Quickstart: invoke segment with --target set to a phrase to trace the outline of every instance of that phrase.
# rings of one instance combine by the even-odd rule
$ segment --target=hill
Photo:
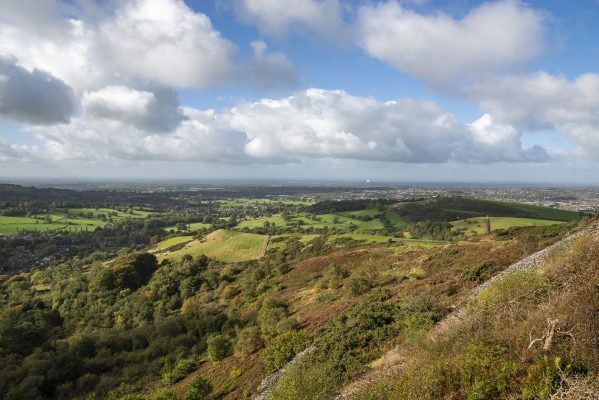
[[[438,197],[438,198],[413,202],[400,203],[393,207],[401,217],[410,222],[427,221],[453,221],[470,218],[491,216],[496,217],[510,217],[540,219],[569,222],[581,218],[577,212],[533,205],[476,199],[460,197]]]
[[[128,246],[106,255],[96,252],[0,278],[0,396],[9,399],[71,399],[80,398],[120,400],[197,399],[237,399],[258,396],[262,382],[300,353],[305,355],[270,384],[269,399],[330,399],[339,395],[349,398],[422,398],[427,399],[548,398],[582,381],[581,390],[592,389],[598,369],[595,337],[589,333],[596,331],[599,240],[587,220],[568,222],[543,219],[550,211],[524,206],[492,206],[513,214],[523,210],[529,213],[526,226],[512,227],[524,220],[499,215],[512,228],[488,235],[461,236],[442,241],[414,239],[379,229],[372,233],[335,229],[345,218],[366,223],[379,215],[397,215],[403,222],[402,207],[434,208],[448,216],[455,209],[466,215],[490,210],[483,203],[468,211],[463,202],[438,199],[427,202],[380,204],[338,211],[312,223],[334,226],[324,229],[264,225],[264,219],[285,215],[288,221],[307,211],[302,203],[264,215],[252,208],[252,218],[241,218],[237,210],[227,222],[263,220],[255,225],[266,233],[243,232],[238,225],[228,229],[209,228],[190,235],[153,231],[152,246]],[[580,235],[534,258],[533,268],[507,273],[522,258],[553,245],[572,233]],[[557,320],[549,350],[538,346],[546,339],[528,343],[547,334],[547,319]],[[130,235],[137,227],[152,226],[152,216],[131,220]],[[566,217],[559,211],[552,218]]]

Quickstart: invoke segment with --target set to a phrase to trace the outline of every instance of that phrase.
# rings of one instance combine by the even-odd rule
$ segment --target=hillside
[[[120,400],[143,399],[239,399],[259,396],[262,381],[306,349],[305,356],[270,385],[267,399],[330,399],[340,394],[354,398],[417,398],[546,398],[563,388],[567,379],[581,380],[595,375],[594,344],[587,340],[589,329],[596,329],[589,320],[598,310],[592,290],[599,280],[594,264],[595,237],[568,243],[573,252],[545,251],[549,254],[581,254],[544,260],[547,269],[560,259],[559,268],[521,284],[528,292],[502,293],[520,287],[516,280],[497,292],[494,285],[472,297],[472,291],[521,259],[579,231],[586,237],[588,220],[567,222],[558,219],[563,212],[502,204],[493,224],[505,224],[488,235],[480,231],[467,235],[456,232],[441,240],[426,236],[445,236],[453,227],[446,221],[405,222],[427,213],[400,214],[403,207],[434,207],[447,216],[451,207],[461,207],[464,215],[480,214],[487,203],[472,202],[473,210],[465,209],[464,201],[434,199],[409,203],[371,202],[357,205],[351,202],[315,204],[324,214],[307,213],[305,204],[232,200],[205,217],[213,223],[194,232],[173,213],[126,218],[118,223],[131,232],[147,226],[152,245],[123,247],[113,253],[97,252],[0,278],[0,395],[7,399],[60,399],[80,398]],[[542,333],[546,318],[559,319],[558,332],[570,332],[577,341],[560,343],[557,339],[550,352],[521,351],[524,329]],[[574,312],[571,303],[562,303],[545,317],[537,307],[549,310],[567,285],[575,285],[571,296],[584,296],[584,309]],[[554,364],[558,356],[563,379],[547,388],[543,355]],[[500,319],[503,311],[493,296],[507,300],[511,322]],[[459,316],[459,323],[446,323],[459,304],[459,310],[475,310]],[[584,273],[575,267],[586,255],[591,255]],[[403,371],[426,371],[426,382],[422,376],[402,375]],[[479,219],[457,221],[472,228]],[[161,231],[158,225],[182,229]],[[530,385],[542,387],[530,395]],[[501,372],[491,372],[497,363]],[[573,326],[570,317],[580,322]]]
[[[490,216],[495,217],[508,217],[529,218],[562,221],[573,221],[579,218],[578,213],[571,211],[525,204],[475,199],[460,197],[438,197],[438,198],[413,202],[400,203],[394,207],[400,216],[410,222],[429,220],[434,221],[452,221],[469,218]]]
[[[453,312],[435,324],[423,324],[420,319],[412,329],[395,338],[394,347],[370,363],[371,369],[346,385],[334,399],[428,399],[451,398],[485,399],[489,398],[556,399],[595,399],[599,398],[599,273],[599,227],[595,223],[549,247],[513,264],[499,274],[476,287],[458,304]],[[319,370],[323,366],[313,365],[309,355],[291,365],[266,398],[279,399],[332,398],[323,392],[306,369]]]

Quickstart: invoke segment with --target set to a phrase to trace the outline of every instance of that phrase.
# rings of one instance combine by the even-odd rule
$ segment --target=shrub
[[[171,370],[168,364],[165,367],[163,373],[163,382],[168,385],[171,385],[183,379],[192,372],[196,370],[197,366],[195,362],[191,360],[187,359],[179,360],[175,367]]]
[[[191,387],[189,391],[185,397],[185,400],[203,400],[208,399],[210,394],[212,391],[212,385],[205,379],[201,377],[195,377],[191,383]]]
[[[298,363],[290,367],[281,378],[273,390],[270,398],[273,400],[328,400],[334,397],[334,393],[338,383],[336,378],[338,374],[329,365],[324,364],[313,366],[307,366],[302,363]]]
[[[482,282],[489,278],[489,271],[493,266],[489,263],[485,262],[478,265],[469,268],[465,270],[461,278],[463,281]]]
[[[278,336],[270,342],[262,353],[262,359],[268,372],[273,372],[281,368],[297,354],[303,350],[308,346],[310,340],[308,335],[301,331],[289,331]]]
[[[329,288],[336,289],[342,286],[342,282],[345,278],[349,277],[350,274],[348,269],[336,264],[332,264],[325,268],[323,273],[323,277],[319,281],[317,285],[320,288],[324,289]]]
[[[207,342],[208,346],[207,352],[210,358],[214,361],[219,361],[225,358],[230,355],[232,350],[232,346],[231,342],[227,336],[221,335],[217,335],[209,338]]]
[[[286,304],[282,302],[273,299],[265,300],[258,314],[258,323],[259,321],[261,331],[268,336],[275,336],[288,330],[295,329],[297,325],[295,318],[291,317]]]
[[[248,327],[239,331],[237,335],[237,341],[235,345],[235,353],[237,356],[244,357],[249,355],[262,348],[263,342],[260,335],[260,331],[258,327]]]
[[[376,284],[377,278],[377,274],[372,271],[368,271],[360,270],[352,273],[350,277],[347,281],[344,286],[347,293],[351,296],[358,296],[367,292]]]
[[[570,366],[564,364],[560,357],[551,358],[544,356],[527,369],[527,377],[526,382],[522,389],[522,398],[527,399],[548,399],[552,393],[556,391],[561,385],[563,376],[567,375],[570,370]]]

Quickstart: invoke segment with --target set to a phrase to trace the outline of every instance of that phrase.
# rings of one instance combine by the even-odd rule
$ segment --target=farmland
[[[170,238],[160,242],[155,245],[155,249],[161,250],[165,249],[181,244],[186,243],[193,240],[193,236],[176,236],[171,238]]]
[[[493,231],[501,229],[506,230],[513,227],[536,226],[544,226],[558,224],[564,222],[550,220],[526,218],[506,217],[489,217],[491,231]],[[486,217],[477,217],[451,222],[452,228],[458,232],[462,232],[467,235],[478,234],[482,234],[486,232]]]
[[[330,229],[334,228],[339,229],[353,229],[365,231],[370,230],[379,230],[385,228],[378,216],[385,215],[387,216],[395,228],[403,228],[408,225],[396,212],[381,212],[376,209],[371,208],[352,212],[329,213],[321,214],[315,214],[304,212],[300,212],[289,215],[285,218],[282,214],[277,214],[272,216],[249,219],[240,222],[236,228],[241,229],[246,228],[251,229],[267,226],[282,227],[291,227],[296,226],[304,228],[323,229],[323,228]]]
[[[194,257],[203,254],[211,258],[221,261],[230,262],[234,262],[257,259],[263,256],[266,250],[268,241],[268,237],[263,235],[225,230],[218,230],[199,240],[194,240],[186,244],[182,249],[168,253],[160,253],[159,258],[178,259],[188,254]]]
[[[15,234],[19,232],[40,232],[63,231],[75,232],[84,231],[92,231],[99,227],[103,227],[110,222],[115,222],[130,219],[143,218],[149,215],[150,211],[138,210],[132,210],[128,212],[119,211],[114,209],[100,208],[73,208],[71,209],[56,209],[49,213],[26,216],[0,216],[0,234]]]

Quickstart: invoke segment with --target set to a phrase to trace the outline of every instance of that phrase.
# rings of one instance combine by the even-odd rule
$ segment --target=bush
[[[227,336],[221,335],[217,335],[209,338],[207,342],[208,346],[207,352],[210,358],[214,361],[219,361],[225,358],[231,354],[232,350],[232,346],[231,342]]]
[[[338,384],[336,371],[326,364],[313,366],[307,366],[302,363],[298,363],[290,367],[281,378],[273,390],[270,398],[273,400],[328,400],[334,397],[335,390]]]
[[[248,327],[239,331],[237,335],[237,341],[235,345],[235,354],[240,357],[244,357],[250,355],[258,350],[263,347],[263,342],[260,335],[260,331],[258,327]]]
[[[195,377],[191,383],[191,387],[189,391],[185,397],[185,400],[203,400],[208,399],[208,397],[212,391],[212,385],[205,379],[201,377]]]
[[[351,276],[344,286],[347,293],[351,296],[358,296],[367,292],[375,285],[378,277],[376,273],[372,271],[366,271],[362,270],[360,271],[356,271],[351,274]]]
[[[289,330],[297,328],[297,321],[290,315],[286,304],[282,302],[273,299],[269,299],[265,300],[258,314],[258,323],[259,321],[261,331],[268,336],[275,336]]]
[[[163,382],[168,385],[171,385],[183,379],[192,372],[196,370],[197,366],[195,362],[187,359],[183,359],[179,360],[175,367],[171,370],[169,365],[165,365],[163,373]]]
[[[548,399],[552,393],[556,391],[561,385],[562,381],[562,377],[567,375],[570,370],[570,366],[564,364],[560,357],[550,358],[545,356],[527,368],[527,378],[522,390],[522,399]]]
[[[262,359],[268,372],[273,372],[281,368],[297,354],[303,350],[308,346],[310,340],[308,335],[301,331],[289,331],[278,336],[270,342],[263,352],[262,355]]]

